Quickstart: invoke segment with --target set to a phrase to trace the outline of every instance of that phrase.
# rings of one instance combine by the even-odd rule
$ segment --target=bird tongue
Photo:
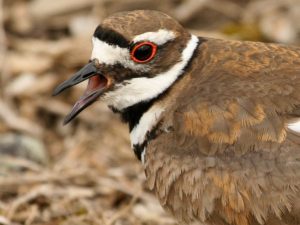
[[[103,92],[107,85],[107,80],[104,76],[100,75],[96,75],[91,77],[90,76],[87,87],[84,93],[80,98],[74,105],[70,113],[66,116],[64,120],[64,124],[68,123],[73,119],[83,110],[97,100],[98,98]]]

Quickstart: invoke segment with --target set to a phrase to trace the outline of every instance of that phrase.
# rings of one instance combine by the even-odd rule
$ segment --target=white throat
[[[173,66],[167,71],[159,74],[152,78],[143,77],[126,80],[126,84],[122,84],[116,85],[116,90],[107,93],[103,96],[103,100],[107,102],[107,104],[121,111],[126,108],[136,104],[144,101],[148,101],[156,97],[162,93],[172,85],[180,75],[184,73],[184,69],[189,62],[194,52],[197,47],[199,39],[196,36],[192,35],[181,55],[181,60]]]

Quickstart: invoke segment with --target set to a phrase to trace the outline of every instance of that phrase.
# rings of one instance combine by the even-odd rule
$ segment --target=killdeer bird
[[[55,95],[70,87],[88,79],[86,91],[66,118],[65,123],[69,122],[80,112],[97,100],[105,101],[112,110],[120,115],[129,125],[131,143],[135,154],[143,163],[149,188],[156,193],[162,206],[173,214],[181,223],[188,224],[196,222],[202,225],[300,225],[300,135],[297,121],[300,117],[300,48],[283,46],[274,44],[221,40],[197,37],[191,34],[172,18],[158,11],[140,11],[118,13],[104,20],[97,28],[92,38],[93,46],[90,62],[72,77],[58,86],[54,92]]]

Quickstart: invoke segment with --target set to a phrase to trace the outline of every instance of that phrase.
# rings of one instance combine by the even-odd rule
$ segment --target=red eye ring
[[[131,58],[134,62],[141,63],[146,63],[153,59],[157,51],[157,45],[151,42],[146,41],[144,42],[139,43],[134,46],[133,47],[130,53]],[[138,59],[136,54],[139,49],[144,46],[150,46],[151,48],[151,53],[147,55],[145,59]]]

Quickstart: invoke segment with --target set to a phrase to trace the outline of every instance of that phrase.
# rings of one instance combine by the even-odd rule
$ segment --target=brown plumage
[[[157,106],[164,109],[153,129],[147,133],[145,160],[145,170],[148,187],[156,193],[162,206],[174,215],[182,223],[195,223],[209,225],[300,225],[300,134],[288,128],[289,124],[300,118],[300,48],[274,44],[221,40],[209,38],[201,38],[197,47],[183,74],[165,91],[151,100],[151,104],[145,108],[144,113]],[[168,70],[173,64],[179,61],[179,57],[189,39],[189,34],[178,24],[164,14],[151,11],[135,11],[115,15],[104,21],[102,26],[117,32],[130,42],[135,36],[146,32],[167,29],[179,34],[176,39],[167,44],[164,51],[158,53],[159,60],[151,62],[151,70],[146,73],[130,72],[131,69],[104,65],[102,71],[119,71],[110,78],[116,80],[124,72],[150,78],[155,77],[157,73]],[[130,113],[140,113],[131,109]],[[127,110],[120,110],[121,115]],[[106,93],[113,90],[108,88]]]
[[[288,122],[300,116],[298,111],[300,106],[300,49],[271,44],[207,39],[197,50],[197,54],[194,58],[184,77],[176,83],[158,104],[168,104],[168,108],[162,116],[162,121],[159,128],[172,127],[173,132],[161,134],[148,145],[146,156],[146,175],[149,188],[155,191],[162,205],[171,212],[181,221],[189,222],[196,218],[208,224],[225,225],[229,224],[246,225],[266,224],[271,225],[293,225],[300,224],[300,135],[287,129]],[[166,125],[163,118],[172,115]]]

